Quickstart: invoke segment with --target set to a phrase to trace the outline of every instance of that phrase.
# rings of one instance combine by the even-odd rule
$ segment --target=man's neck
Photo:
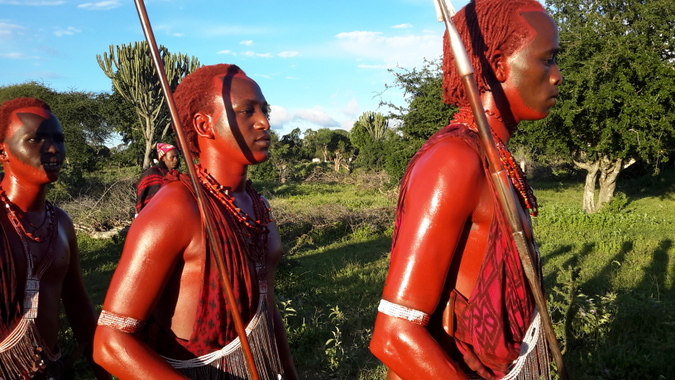
[[[7,195],[8,199],[23,211],[25,212],[36,211],[41,212],[45,210],[46,186],[32,183],[20,182],[10,174],[6,173],[1,184],[2,188]]]
[[[488,91],[481,95],[481,99],[487,116],[487,120],[494,134],[498,137],[506,144],[515,130],[516,130],[518,122],[513,120],[513,116],[508,108],[509,107],[504,107],[497,103],[492,95],[492,93]]]
[[[231,193],[237,194],[245,192],[248,166],[239,164],[222,162],[222,160],[217,161],[216,159],[210,158],[214,156],[207,156],[200,159],[200,165],[222,186],[229,188]]]

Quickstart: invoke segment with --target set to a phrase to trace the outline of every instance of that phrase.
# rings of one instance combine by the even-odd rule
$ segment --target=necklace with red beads
[[[518,194],[522,202],[532,216],[538,216],[538,206],[536,197],[532,188],[528,183],[525,174],[515,160],[512,154],[506,147],[502,140],[492,132],[493,139],[494,139],[503,168],[506,170],[510,180]],[[462,108],[454,116],[450,124],[463,124],[473,131],[478,132],[474,117],[470,109]],[[501,121],[501,118],[490,111],[486,110],[488,116],[494,117]]]
[[[22,211],[15,205],[9,199],[3,188],[0,188],[0,199],[3,203],[9,219],[19,236],[26,237],[32,241],[37,243],[41,243],[52,237],[56,224],[56,217],[53,206],[49,201],[45,201],[45,216],[42,222],[39,226],[36,226],[27,219]],[[45,236],[39,236],[38,232],[44,225],[47,220],[49,220],[49,222]],[[22,221],[23,220],[32,228],[33,232],[28,232]]]
[[[227,208],[236,219],[247,227],[257,230],[267,230],[267,224],[273,221],[269,216],[263,220],[255,220],[235,204],[235,198],[231,196],[228,188],[219,184],[201,165],[197,164],[196,168],[199,180],[206,189]],[[254,191],[248,183],[246,189],[247,194],[253,199],[259,198],[260,202],[253,202],[254,210],[254,216],[258,217],[264,215],[269,215],[270,209],[264,206],[265,203],[261,196]]]

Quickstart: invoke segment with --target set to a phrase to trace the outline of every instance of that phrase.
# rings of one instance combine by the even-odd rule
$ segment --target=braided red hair
[[[475,71],[475,77],[480,93],[491,90],[489,85],[495,78],[490,62],[498,49],[505,57],[516,51],[528,37],[533,37],[533,30],[519,14],[525,12],[538,11],[545,12],[543,7],[537,0],[472,0],[453,17],[454,22],[461,36]],[[457,72],[453,54],[450,48],[446,32],[444,39],[444,47],[443,70],[444,74],[443,87],[444,101],[448,104],[453,104],[461,107],[469,105],[461,80]]]

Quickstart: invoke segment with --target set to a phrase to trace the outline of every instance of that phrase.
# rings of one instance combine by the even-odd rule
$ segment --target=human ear
[[[499,50],[496,50],[491,58],[490,63],[496,79],[501,82],[506,81],[508,74],[508,68],[505,55]]]
[[[196,113],[193,117],[192,121],[195,130],[198,136],[209,139],[213,139],[214,135],[212,121],[212,117],[209,115],[201,113]]]

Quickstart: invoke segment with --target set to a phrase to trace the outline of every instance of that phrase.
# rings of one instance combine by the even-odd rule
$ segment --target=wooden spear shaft
[[[205,224],[205,228],[210,246],[213,251],[228,305],[245,357],[251,380],[259,380],[258,374],[250,345],[248,341],[245,329],[239,310],[238,304],[231,285],[229,274],[224,261],[224,256],[222,248],[217,242],[217,237],[214,231],[215,222],[212,215],[207,211],[202,188],[199,183],[197,173],[189,146],[184,133],[166,74],[143,0],[134,0],[146,40],[149,46],[152,57],[173,122],[173,128],[177,138],[178,145],[184,156],[200,213]]]
[[[535,251],[532,245],[532,241],[525,236],[519,210],[519,204],[510,183],[508,173],[502,167],[501,162],[482,103],[474,75],[474,71],[461,38],[451,18],[454,13],[454,9],[448,0],[434,0],[445,24],[458,71],[464,85],[479,132],[480,138],[488,159],[492,182],[497,190],[498,199],[508,224],[541,319],[547,341],[561,379],[568,380],[568,375],[548,311],[544,294],[541,288],[538,273],[535,269],[532,260]]]

